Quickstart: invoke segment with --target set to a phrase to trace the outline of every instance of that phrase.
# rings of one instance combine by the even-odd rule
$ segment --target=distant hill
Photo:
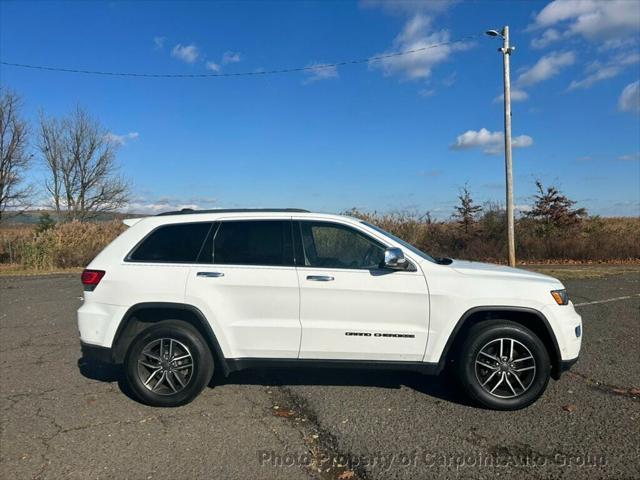
[[[54,210],[31,210],[15,215],[10,215],[6,220],[6,224],[24,224],[29,225],[38,223],[41,215],[47,212],[57,223],[58,219]],[[149,216],[144,214],[128,213],[112,212],[110,213],[104,213],[97,216],[93,221],[100,222],[129,218],[133,218],[143,216]],[[5,223],[4,218],[2,223]]]

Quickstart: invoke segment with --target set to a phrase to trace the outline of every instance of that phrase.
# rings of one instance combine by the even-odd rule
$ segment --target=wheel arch
[[[197,307],[187,304],[167,302],[144,302],[132,306],[125,313],[115,334],[112,349],[112,358],[115,363],[122,363],[129,347],[135,337],[141,332],[158,321],[172,319],[185,321],[197,329],[206,341],[217,363],[216,367],[220,367],[224,375],[228,375],[230,370],[216,336],[210,324],[202,312]]]
[[[457,322],[441,354],[438,364],[438,372],[444,370],[447,365],[454,361],[462,342],[471,326],[483,321],[497,319],[513,321],[533,331],[545,345],[551,361],[552,369],[551,374],[554,379],[559,379],[561,372],[561,354],[557,340],[548,319],[539,311],[533,308],[505,306],[477,306],[466,311]]]

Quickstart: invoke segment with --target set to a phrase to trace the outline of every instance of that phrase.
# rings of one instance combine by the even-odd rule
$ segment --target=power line
[[[462,37],[456,40],[437,43],[414,49],[359,59],[347,60],[333,63],[291,68],[243,72],[186,74],[161,74],[145,73],[123,72],[113,72],[97,70],[88,70],[16,63],[0,61],[2,65],[28,69],[81,74],[122,77],[159,78],[197,78],[254,76],[280,74],[311,71],[381,61],[390,58],[404,56],[413,54],[428,50],[458,43],[474,38],[478,37],[482,34],[475,34]]]

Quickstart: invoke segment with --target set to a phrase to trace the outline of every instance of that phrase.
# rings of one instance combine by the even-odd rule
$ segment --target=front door
[[[427,283],[419,268],[412,271],[394,271],[380,268],[386,245],[353,226],[336,222],[299,220],[294,223],[294,237],[296,241],[297,270],[301,293],[300,316],[302,331],[300,358],[309,359],[379,360],[398,361],[422,361],[427,341],[429,310]]]

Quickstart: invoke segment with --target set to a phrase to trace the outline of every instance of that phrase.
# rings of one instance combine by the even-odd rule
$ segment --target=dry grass
[[[22,254],[25,244],[29,243],[34,239],[35,229],[33,225],[20,224],[16,225],[3,225],[0,229],[0,264],[20,264],[22,260]]]
[[[21,276],[42,275],[65,274],[77,274],[82,273],[83,267],[64,268],[54,268],[46,270],[29,268],[19,264],[0,264],[0,276]]]
[[[520,264],[602,264],[640,265],[640,218],[594,218],[585,219],[580,225],[562,230],[546,230],[542,234],[539,224],[532,220],[519,220],[516,225],[517,255]],[[3,226],[0,230],[0,274],[23,274],[33,272],[48,272],[73,271],[86,265],[110,242],[126,228],[119,220],[106,222],[73,222],[60,224],[39,234],[32,225]],[[429,222],[404,214],[380,215],[351,211],[350,214],[378,225],[433,255],[501,263],[506,259],[504,217],[498,212],[489,211],[466,232],[461,224],[453,222]],[[553,272],[554,276],[578,278],[614,274],[621,269],[573,268],[551,269],[537,265],[531,269]]]
[[[81,267],[87,265],[102,249],[122,232],[126,228],[120,221],[98,222],[72,222],[60,224],[39,234],[34,228],[26,229],[4,229],[0,231],[0,257],[5,263],[18,264],[29,270],[48,271]]]
[[[609,218],[591,217],[572,227],[543,229],[540,223],[530,219],[521,219],[516,222],[516,249],[518,261],[524,263],[640,263],[640,218]],[[489,210],[466,232],[463,226],[455,222],[427,222],[405,214],[378,215],[352,211],[348,213],[381,227],[413,244],[432,255],[500,263],[506,258],[504,213]]]
[[[522,267],[524,268],[557,278],[561,280],[588,279],[602,278],[610,276],[633,273],[634,274],[640,274],[640,265],[613,265],[602,264],[598,265],[529,265]]]

